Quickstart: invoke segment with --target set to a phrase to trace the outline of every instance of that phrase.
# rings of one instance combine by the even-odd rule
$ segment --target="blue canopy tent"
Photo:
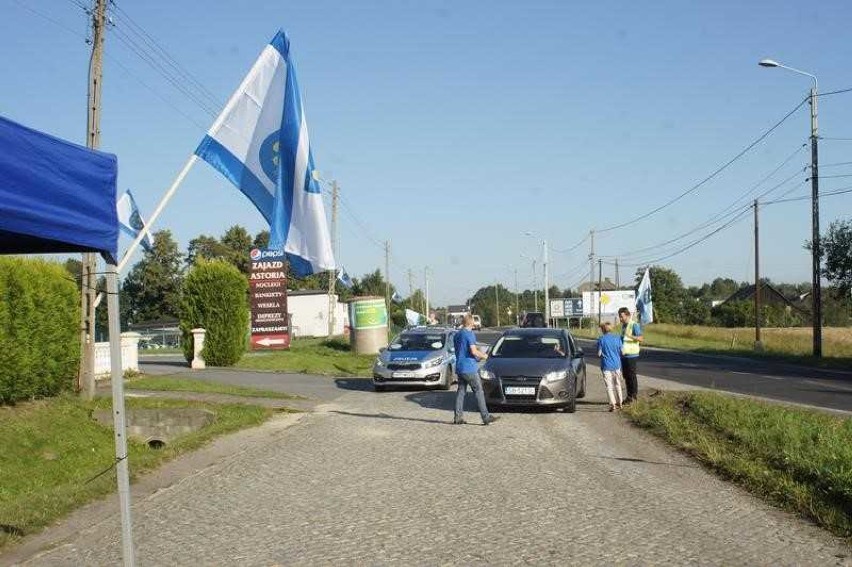
[[[116,260],[119,229],[116,204],[117,158],[113,155],[92,150],[28,128],[0,116],[0,254],[91,252],[102,254],[107,264],[106,272],[109,320],[114,425],[118,487],[121,509],[125,564],[134,564],[131,537],[129,477],[127,452]]]

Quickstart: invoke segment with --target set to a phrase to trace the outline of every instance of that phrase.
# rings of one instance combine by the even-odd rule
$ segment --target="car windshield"
[[[439,350],[443,348],[445,343],[446,337],[442,334],[433,334],[412,333],[399,335],[388,348],[393,351],[426,351]]]
[[[500,338],[491,352],[491,356],[495,357],[516,358],[560,358],[565,356],[567,349],[564,339],[558,337],[537,335],[508,335]]]

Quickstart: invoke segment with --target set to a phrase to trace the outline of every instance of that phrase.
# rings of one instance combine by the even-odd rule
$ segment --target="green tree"
[[[154,243],[150,251],[145,250],[142,258],[133,268],[123,282],[121,299],[123,320],[127,324],[178,317],[180,310],[180,289],[182,278],[183,257],[169,230],[162,230],[154,233]]]
[[[207,260],[220,259],[232,264],[242,273],[248,275],[250,268],[249,250],[255,246],[255,242],[260,238],[262,233],[253,238],[243,226],[235,225],[226,230],[220,239],[207,235],[201,235],[190,241],[187,252],[187,263],[190,267],[196,263],[199,258],[203,258]],[[266,238],[268,242],[268,232]]]
[[[254,247],[264,249],[268,247],[270,234],[268,230],[262,230],[254,237],[253,244]]]
[[[823,250],[824,265],[822,269],[822,274],[834,287],[837,297],[849,297],[852,292],[852,220],[838,221],[831,222],[828,232],[820,239]]]
[[[483,326],[496,326],[498,322],[497,311],[499,303],[499,322],[500,326],[512,325],[516,324],[515,309],[515,294],[501,284],[480,288],[469,301],[472,312],[481,316]]]
[[[201,259],[191,269],[184,282],[182,295],[180,325],[183,337],[182,343],[185,356],[189,362],[193,356],[193,340],[191,329],[201,327],[207,331],[202,355],[207,363],[213,366],[230,366],[236,363],[245,351],[249,324],[248,281],[233,265],[221,259],[208,261]]]

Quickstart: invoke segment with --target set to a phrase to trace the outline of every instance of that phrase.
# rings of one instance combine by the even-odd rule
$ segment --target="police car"
[[[374,363],[372,383],[376,391],[381,391],[390,386],[417,386],[448,390],[455,381],[454,369],[456,360],[453,343],[454,329],[429,326],[409,328],[396,337],[386,349],[382,349]]]

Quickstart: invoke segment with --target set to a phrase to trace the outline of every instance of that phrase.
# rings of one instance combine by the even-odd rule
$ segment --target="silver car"
[[[431,387],[448,390],[455,381],[454,371],[456,359],[453,344],[454,330],[446,328],[432,327],[416,327],[404,331],[391,342],[388,348],[381,350],[374,364],[372,383],[376,391],[383,391],[389,386],[410,386]]]

